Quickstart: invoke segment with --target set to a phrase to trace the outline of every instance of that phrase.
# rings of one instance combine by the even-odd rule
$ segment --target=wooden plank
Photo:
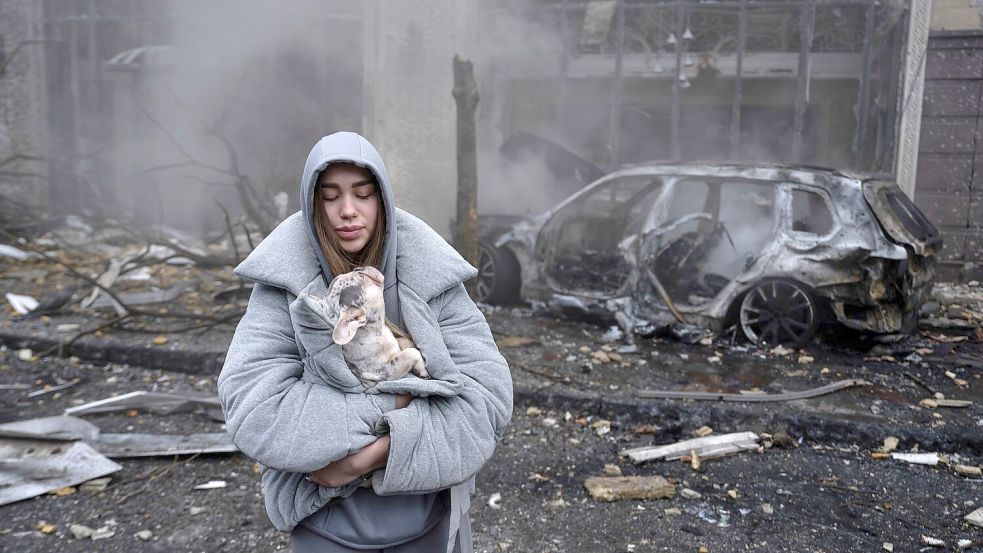
[[[628,457],[635,463],[667,458],[678,458],[684,455],[688,455],[692,450],[696,450],[698,455],[703,455],[703,451],[717,449],[723,446],[740,444],[742,446],[757,444],[759,438],[756,433],[748,431],[710,436],[685,440],[671,444],[634,448],[621,451],[619,455]]]

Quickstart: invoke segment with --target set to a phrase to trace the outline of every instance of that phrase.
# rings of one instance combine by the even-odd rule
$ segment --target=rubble
[[[675,486],[667,481],[663,476],[630,476],[628,477],[590,477],[585,480],[584,485],[591,497],[596,500],[609,502],[632,499],[643,500],[672,498],[675,493]]]
[[[646,390],[641,390],[637,393],[638,397],[649,399],[686,399],[712,401],[754,402],[767,402],[790,401],[813,398],[856,386],[868,386],[869,382],[859,379],[847,379],[807,390],[796,392],[787,392],[771,394],[762,392],[752,393],[727,393],[705,392]]]
[[[964,520],[971,525],[978,527],[983,528],[983,508],[978,508],[964,517]]]
[[[981,467],[968,465],[958,464],[954,464],[952,467],[956,473],[964,476],[979,477],[983,476],[983,470]]]
[[[76,485],[121,470],[121,466],[105,457],[84,442],[69,442],[6,438],[1,438],[0,443],[0,461],[6,469],[0,473],[0,506],[42,494],[57,489]]]
[[[194,486],[194,490],[208,490],[225,488],[227,484],[225,480],[213,480],[206,483]]]
[[[122,434],[102,433],[91,443],[99,452],[111,458],[126,458],[191,454],[204,454],[233,453],[238,451],[227,432],[180,435],[123,433]]]
[[[131,409],[141,409],[160,414],[167,414],[196,407],[217,408],[221,406],[218,398],[142,391],[135,391],[116,396],[68,408],[64,411],[66,415],[79,415],[125,411]]]
[[[697,500],[702,498],[702,494],[696,491],[689,488],[684,488],[680,490],[680,496],[686,499],[693,500]]]
[[[759,436],[753,432],[738,432],[691,439],[665,445],[634,448],[619,452],[619,456],[627,456],[636,464],[652,460],[672,460],[679,459],[694,451],[703,459],[718,457],[742,451],[758,449]]]
[[[22,261],[39,257],[35,254],[29,253],[15,247],[5,244],[0,244],[0,256],[7,257],[20,261]]]
[[[940,460],[938,453],[899,453],[895,452],[891,454],[892,459],[903,461],[908,463],[915,464],[934,466],[938,464]]]
[[[10,293],[6,293],[5,296],[12,309],[19,315],[25,315],[37,308],[39,303],[36,299],[30,296]]]

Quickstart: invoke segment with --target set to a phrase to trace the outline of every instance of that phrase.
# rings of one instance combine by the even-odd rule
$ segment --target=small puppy
[[[310,295],[304,295],[304,302],[326,320],[334,324],[333,341],[342,346],[343,357],[356,377],[368,388],[380,381],[400,379],[411,371],[422,378],[429,378],[421,352],[414,347],[403,347],[386,324],[383,290],[384,275],[373,267],[359,267],[352,271],[335,277],[328,289],[325,299]]]

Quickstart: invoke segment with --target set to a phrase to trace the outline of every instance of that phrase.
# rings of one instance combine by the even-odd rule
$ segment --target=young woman
[[[462,285],[477,272],[427,224],[395,207],[386,169],[376,149],[360,135],[344,132],[322,138],[309,154],[301,184],[301,211],[285,219],[236,270],[237,275],[255,282],[248,308],[235,333],[217,386],[234,443],[261,466],[267,511],[275,527],[290,532],[295,552],[383,551],[397,553],[472,550],[468,509],[476,472],[489,459],[512,413],[512,385],[508,366],[499,353],[486,322]],[[303,292],[324,295],[333,276],[369,264],[383,272],[387,321],[410,337],[423,354],[431,380],[409,377],[364,389],[348,368],[331,336],[332,327],[296,298]]]

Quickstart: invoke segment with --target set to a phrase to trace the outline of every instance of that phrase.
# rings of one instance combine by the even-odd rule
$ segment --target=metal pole
[[[567,133],[566,122],[569,82],[569,74],[570,48],[576,47],[576,42],[571,40],[569,26],[567,20],[568,16],[567,5],[569,0],[563,0],[562,4],[564,8],[560,14],[561,20],[561,38],[564,47],[562,51],[560,63],[560,86],[559,95],[554,111],[554,115],[559,124],[561,136]]]
[[[741,0],[738,16],[738,21],[736,51],[736,67],[734,83],[734,93],[732,107],[732,118],[730,132],[731,160],[737,160],[739,156],[740,128],[741,120],[741,105],[743,100],[742,79],[742,72],[743,58],[746,46],[746,15],[747,0]]]
[[[677,10],[675,55],[676,54],[674,78],[672,89],[671,139],[672,159],[678,159],[681,157],[680,145],[680,78],[682,74],[683,40],[682,36],[684,32],[684,12],[683,3],[679,1]]]
[[[617,0],[617,23],[615,69],[611,100],[609,128],[609,140],[611,167],[615,170],[620,164],[620,146],[621,118],[623,95],[622,87],[623,67],[624,41],[625,33],[624,0]]]
[[[875,24],[876,8],[875,2],[871,1],[866,14],[866,22],[864,39],[863,43],[862,68],[859,85],[857,105],[857,121],[854,139],[854,169],[860,170],[864,169],[864,164],[869,107],[870,86],[873,52],[873,37]]]
[[[800,15],[800,51],[798,69],[798,86],[794,117],[794,128],[792,157],[795,162],[800,162],[802,158],[802,145],[804,129],[806,107],[808,102],[810,63],[810,54],[815,22],[815,1],[803,8]]]

